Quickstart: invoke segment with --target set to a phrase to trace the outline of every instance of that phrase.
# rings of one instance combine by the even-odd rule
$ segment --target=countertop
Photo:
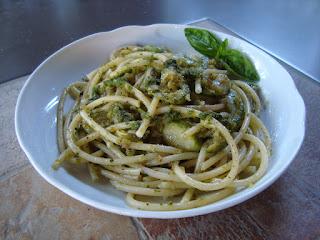
[[[290,73],[305,102],[307,112],[306,121],[306,133],[303,145],[295,159],[286,172],[269,188],[255,197],[241,204],[219,212],[197,217],[172,220],[165,220],[130,218],[101,211],[83,204],[69,197],[47,183],[40,176],[31,166],[18,144],[14,130],[14,109],[18,95],[27,77],[24,77],[0,84],[0,183],[0,239],[167,239],[300,239],[320,239],[320,182],[319,178],[320,166],[320,126],[320,85],[291,67],[282,62],[280,62]],[[197,25],[224,31],[226,30],[207,21],[203,21]]]

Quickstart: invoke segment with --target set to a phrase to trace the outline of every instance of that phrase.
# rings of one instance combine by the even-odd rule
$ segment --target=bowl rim
[[[25,82],[19,94],[15,109],[15,130],[19,144],[27,156],[31,164],[42,177],[49,183],[63,192],[75,199],[98,209],[117,214],[134,217],[151,218],[165,219],[180,218],[202,215],[222,210],[236,205],[249,199],[263,191],[278,179],[285,171],[295,158],[301,147],[304,139],[305,131],[305,125],[306,113],[304,101],[297,89],[295,84],[291,76],[286,69],[271,56],[264,51],[248,42],[239,38],[226,33],[206,28],[181,24],[153,24],[151,25],[130,25],[117,28],[110,31],[102,32],[98,32],[84,37],[72,42],[56,51],[42,62],[32,73]],[[131,207],[127,208],[112,206],[105,203],[98,202],[75,191],[61,182],[52,177],[44,171],[42,171],[26,145],[22,136],[22,130],[19,124],[20,114],[19,110],[22,104],[21,100],[28,86],[32,80],[34,75],[49,61],[57,55],[61,53],[65,50],[82,41],[90,39],[103,34],[112,34],[113,32],[126,30],[132,28],[143,28],[147,29],[158,28],[158,27],[181,28],[192,27],[194,28],[205,29],[209,31],[222,34],[228,37],[234,38],[242,43],[251,45],[272,61],[277,63],[289,76],[293,86],[292,86],[302,111],[301,122],[301,126],[297,135],[300,137],[296,148],[289,154],[290,158],[278,171],[253,190],[248,192],[244,195],[238,195],[226,202],[222,204],[219,201],[205,206],[186,210],[164,211],[148,211],[135,209]]]

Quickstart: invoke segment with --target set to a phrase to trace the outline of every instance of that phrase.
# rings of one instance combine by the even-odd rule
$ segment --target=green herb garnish
[[[210,32],[206,30],[199,29],[193,28],[185,28],[184,32],[187,39],[192,47],[196,50],[204,55],[212,58],[216,57],[217,52],[221,43],[221,40],[215,36],[215,35]]]
[[[185,28],[184,32],[187,39],[191,46],[200,53],[210,58],[215,58],[220,66],[225,69],[228,70],[229,74],[238,79],[244,80],[250,82],[255,82],[259,80],[259,76],[255,67],[250,58],[243,53],[238,50],[229,48],[228,45],[228,40],[226,39],[222,41],[216,36],[212,33],[206,30],[201,29],[189,28]]]

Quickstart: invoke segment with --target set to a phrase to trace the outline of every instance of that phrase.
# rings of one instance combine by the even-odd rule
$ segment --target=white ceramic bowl
[[[267,173],[253,186],[218,202],[205,206],[188,210],[158,212],[137,210],[126,205],[123,193],[116,190],[107,183],[103,185],[93,184],[88,180],[88,174],[80,171],[71,174],[61,167],[57,172],[52,170],[51,165],[58,155],[56,139],[56,112],[58,97],[63,89],[69,84],[80,79],[84,75],[94,69],[107,59],[114,49],[127,44],[152,44],[166,46],[177,52],[192,54],[197,54],[189,45],[184,36],[183,29],[187,26],[168,24],[157,24],[148,26],[127,26],[108,32],[94,34],[74,42],[56,52],[41,64],[31,75],[22,89],[17,102],[15,120],[16,133],[20,144],[35,169],[50,183],[67,194],[80,201],[97,208],[119,214],[138,217],[157,218],[176,218],[193,216],[213,212],[233,206],[254,196],[268,187],[282,174],[292,161],[298,151],[303,140],[305,128],[305,109],[303,101],[296,88],[292,79],[286,70],[276,61],[268,55],[250,44],[232,36],[218,32],[214,32],[223,39],[228,38],[231,46],[247,53],[253,61],[261,77],[260,85],[267,102],[267,110],[263,113],[262,117],[272,136],[273,152]]]

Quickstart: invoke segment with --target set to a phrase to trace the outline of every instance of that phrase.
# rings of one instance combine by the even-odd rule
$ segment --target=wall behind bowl
[[[81,37],[97,32],[110,30],[121,26],[139,24],[143,25],[155,23],[183,23],[205,17],[209,17],[269,51],[303,70],[313,77],[320,75],[320,69],[316,66],[320,60],[320,34],[316,27],[320,22],[320,1],[313,0],[301,1],[303,0],[281,1],[274,0],[266,1],[256,1],[252,0],[236,1],[229,0],[221,1],[208,0],[196,1],[167,0],[161,1],[137,0],[97,1],[59,0],[44,1],[36,0],[19,0],[15,1],[7,0],[1,0],[0,6],[0,82],[6,81],[31,72],[34,68],[55,51],[65,45]],[[308,62],[300,56],[308,56]]]

